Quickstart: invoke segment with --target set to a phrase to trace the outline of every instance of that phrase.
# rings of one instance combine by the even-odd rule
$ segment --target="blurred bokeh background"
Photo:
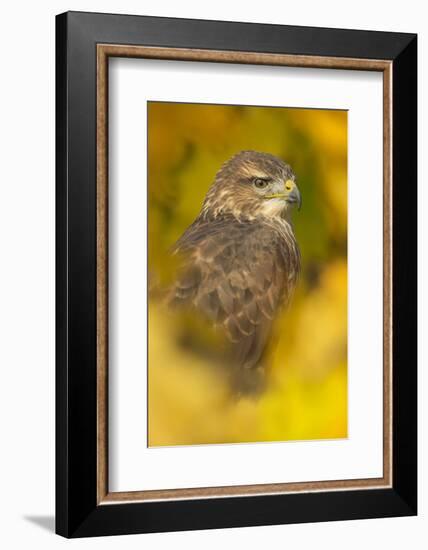
[[[269,349],[268,358],[267,389],[257,398],[234,398],[216,364],[215,354],[211,355],[203,348],[210,345],[209,337],[199,345],[189,346],[186,333],[193,330],[191,321],[165,310],[155,292],[149,299],[149,362],[148,391],[149,446],[342,438],[347,437],[347,112],[341,111],[268,107],[211,105],[149,102],[148,107],[148,143],[149,279],[157,288],[167,284],[175,270],[168,250],[198,215],[205,194],[221,164],[240,150],[252,149],[277,155],[293,167],[303,199],[302,210],[293,214],[295,230],[302,254],[302,275],[289,309],[276,322],[274,344]],[[200,329],[195,338],[201,338]]]

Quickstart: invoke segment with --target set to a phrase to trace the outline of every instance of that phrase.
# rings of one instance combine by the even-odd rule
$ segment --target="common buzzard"
[[[171,303],[194,308],[224,332],[230,342],[233,385],[239,393],[256,392],[264,375],[262,359],[271,331],[273,321],[279,310],[288,303],[295,287],[300,269],[300,255],[290,218],[291,207],[296,204],[300,209],[301,197],[291,167],[273,155],[254,151],[242,151],[234,156],[221,167],[207,193],[198,217],[175,244],[172,252],[183,257],[183,266],[178,275],[170,295]]]

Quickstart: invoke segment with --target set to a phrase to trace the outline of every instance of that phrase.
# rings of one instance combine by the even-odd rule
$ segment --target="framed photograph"
[[[417,36],[410,34],[70,12],[56,16],[57,219],[56,528],[59,535],[74,537],[415,515],[417,510],[416,372]]]

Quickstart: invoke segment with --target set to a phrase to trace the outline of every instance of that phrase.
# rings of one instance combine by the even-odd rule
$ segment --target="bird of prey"
[[[292,168],[274,155],[253,151],[242,151],[235,155],[221,167],[206,195],[199,215],[172,248],[184,260],[170,294],[170,303],[194,308],[225,333],[231,349],[230,358],[234,373],[232,386],[239,393],[257,393],[264,375],[263,353],[268,343],[273,321],[279,310],[288,303],[295,287],[300,269],[300,253],[291,222],[290,213],[294,205],[301,206],[301,197]]]

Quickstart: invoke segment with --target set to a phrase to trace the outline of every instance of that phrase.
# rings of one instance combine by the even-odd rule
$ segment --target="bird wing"
[[[232,217],[228,217],[209,221],[196,221],[183,235],[175,245],[174,252],[183,256],[184,262],[172,291],[172,300],[174,304],[192,305],[224,330],[232,345],[235,364],[249,368],[256,366],[259,361],[267,342],[272,322],[279,306],[293,290],[297,275],[296,266],[293,266],[292,255],[278,233],[269,226],[259,222],[241,222]]]

